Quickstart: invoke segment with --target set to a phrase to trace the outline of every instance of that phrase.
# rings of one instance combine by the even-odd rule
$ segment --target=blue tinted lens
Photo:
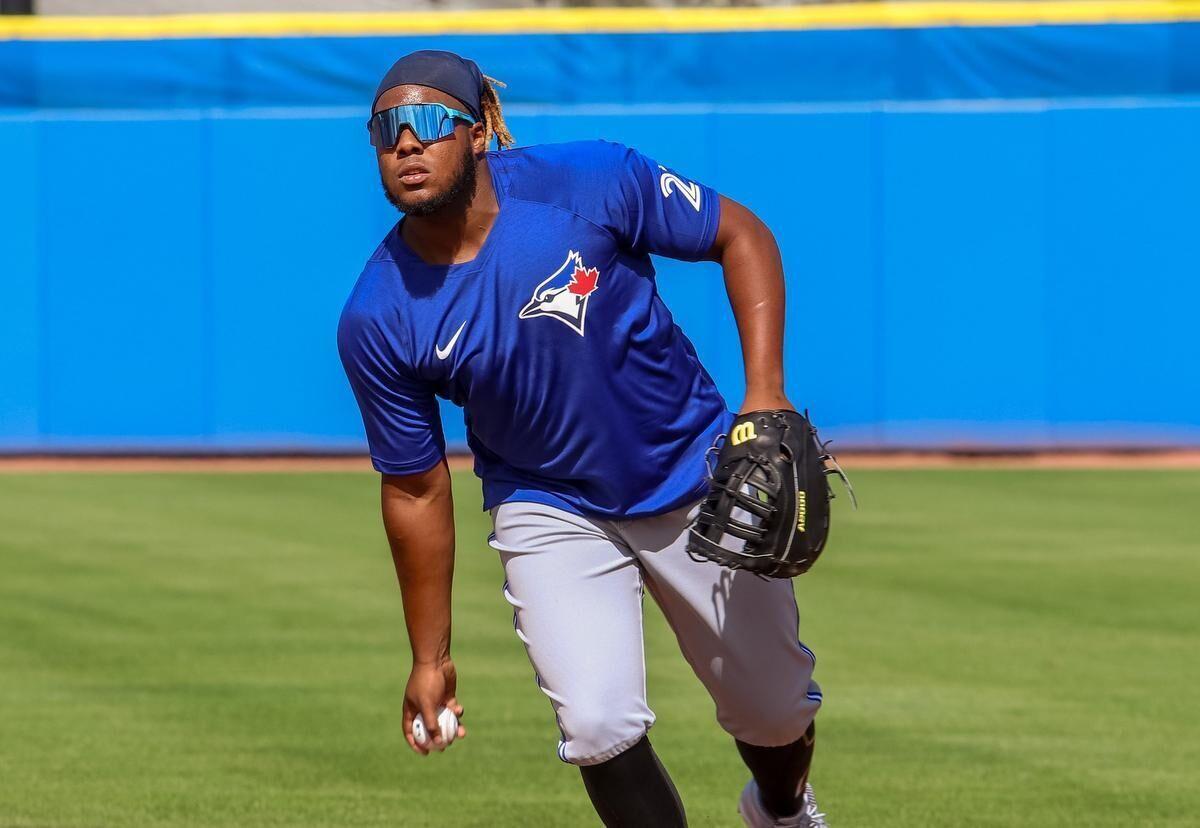
[[[454,122],[449,109],[438,104],[410,104],[390,108],[379,112],[372,116],[368,123],[372,143],[377,147],[389,149],[395,146],[404,128],[410,128],[417,139],[423,143],[428,143],[446,137],[454,131]]]

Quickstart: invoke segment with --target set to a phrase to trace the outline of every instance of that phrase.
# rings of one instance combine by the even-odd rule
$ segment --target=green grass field
[[[65,828],[107,826],[478,826],[595,824],[575,770],[558,762],[553,720],[514,632],[473,477],[456,476],[459,540],[454,652],[471,735],[444,755],[420,760],[400,737],[400,699],[408,664],[400,604],[378,522],[373,474],[13,474],[0,476],[0,825]],[[815,571],[797,582],[805,639],[819,654],[818,677],[826,693],[813,782],[834,826],[1095,825],[1198,825],[1200,816],[1200,471],[860,471],[854,476],[864,508],[852,514],[841,497],[832,547]],[[649,612],[647,634],[655,744],[677,781],[694,826],[738,825],[734,804],[746,776],[657,612]]]

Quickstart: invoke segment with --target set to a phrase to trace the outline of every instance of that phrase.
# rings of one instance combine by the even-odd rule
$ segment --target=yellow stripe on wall
[[[1200,21],[1200,0],[1079,0],[1064,2],[933,2],[855,3],[756,8],[573,8],[357,13],[250,13],[143,16],[44,16],[18,17],[0,16],[0,40],[60,40],[462,34],[685,32],[934,27],[943,26],[1009,26]]]

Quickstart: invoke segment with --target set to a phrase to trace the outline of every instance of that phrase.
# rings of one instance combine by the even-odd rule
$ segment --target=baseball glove
[[[696,560],[710,560],[733,569],[743,569],[765,577],[790,578],[807,572],[822,552],[830,529],[830,500],[834,496],[827,477],[834,473],[843,480],[855,505],[853,488],[805,414],[787,410],[761,410],[740,415],[712,449],[718,454],[711,476],[711,487],[690,530],[687,551]]]

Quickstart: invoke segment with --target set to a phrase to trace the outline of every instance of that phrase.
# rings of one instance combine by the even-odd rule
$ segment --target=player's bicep
[[[625,210],[625,238],[633,249],[683,260],[693,261],[706,258],[714,242],[720,221],[721,209],[720,198],[715,190],[645,156],[629,149],[620,176]]]
[[[389,538],[400,543],[400,547],[410,547],[414,544],[449,543],[453,548],[453,506],[450,475],[446,461],[442,458],[427,470],[403,475],[382,474],[381,479],[381,501],[385,530]]]
[[[736,242],[746,245],[769,245],[777,250],[773,234],[758,216],[745,206],[723,195],[719,195],[720,215],[717,229],[711,247],[703,258],[714,261],[721,261],[725,252]]]

